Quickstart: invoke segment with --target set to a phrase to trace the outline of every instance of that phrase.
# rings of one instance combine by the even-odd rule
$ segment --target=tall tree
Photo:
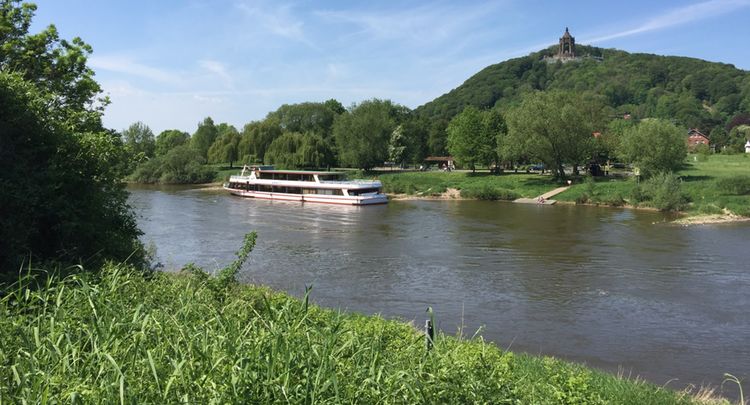
[[[447,147],[449,152],[455,158],[459,164],[469,167],[475,172],[476,166],[480,159],[481,139],[483,136],[482,113],[476,108],[471,106],[466,108],[452,119],[447,128]]]
[[[231,169],[233,166],[233,162],[237,160],[239,156],[239,147],[240,136],[237,130],[232,126],[224,124],[220,124],[218,128],[220,133],[215,141],[208,150],[208,163],[221,163],[228,162]]]
[[[399,164],[403,164],[404,160],[406,156],[405,153],[407,148],[406,143],[406,139],[403,133],[403,129],[402,125],[398,125],[393,131],[391,135],[388,147],[388,156],[390,161]]]
[[[282,132],[278,118],[271,116],[262,121],[252,122],[245,125],[242,132],[240,141],[238,146],[240,159],[244,161],[252,160],[258,162],[263,162],[265,157],[266,150],[270,145]]]
[[[48,101],[52,107],[49,112],[56,118],[77,129],[97,131],[101,129],[101,116],[103,109],[109,102],[108,97],[101,97],[101,87],[94,79],[94,71],[87,66],[87,57],[92,53],[92,47],[76,36],[71,40],[61,39],[55,25],[50,25],[36,35],[29,32],[37,6],[29,3],[22,3],[18,0],[1,0],[0,5],[0,71],[19,73],[24,80],[31,82],[42,92],[56,95]]]
[[[170,150],[177,146],[185,144],[190,141],[190,134],[186,132],[174,129],[162,131],[156,138],[155,143],[155,156],[163,156]]]
[[[588,103],[596,103],[587,99],[588,95],[559,91],[549,91],[547,92],[534,92],[527,94],[519,106],[510,110],[507,114],[507,120],[509,137],[508,142],[516,142],[520,144],[524,153],[533,158],[541,160],[553,168],[558,178],[565,179],[564,164],[580,164],[584,157],[591,158],[594,150],[594,139],[592,134],[599,124],[588,112]]]
[[[384,162],[388,155],[388,145],[391,135],[397,124],[397,119],[403,115],[403,107],[394,104],[389,100],[371,99],[351,107],[349,112],[338,116],[334,125],[334,135],[341,165],[361,168],[366,170]]]
[[[122,132],[122,136],[123,142],[132,160],[139,162],[143,160],[151,158],[155,156],[155,141],[154,134],[148,126],[141,122],[135,122]]]
[[[199,152],[204,159],[207,159],[208,155],[208,150],[215,141],[218,136],[218,130],[214,124],[213,120],[209,117],[208,117],[198,124],[198,128],[191,138],[191,146]]]

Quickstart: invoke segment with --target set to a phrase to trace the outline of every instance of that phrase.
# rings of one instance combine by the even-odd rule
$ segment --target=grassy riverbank
[[[691,155],[685,165],[677,174],[681,179],[681,189],[685,203],[681,209],[692,216],[705,215],[732,214],[750,218],[750,158],[744,155],[713,155],[705,156]],[[506,172],[502,174],[455,172],[429,172],[389,173],[378,174],[387,193],[425,197],[441,195],[449,188],[458,189],[462,198],[511,200],[518,197],[534,197],[561,185],[548,175]],[[632,176],[619,175],[611,177],[592,180],[576,179],[569,190],[556,196],[555,200],[592,204],[660,208],[653,196],[648,195],[646,184],[638,184]]]
[[[106,265],[98,275],[82,274],[59,280],[52,277],[35,287],[23,282],[9,288],[0,300],[0,403],[80,402],[161,403],[169,402],[216,403],[236,402],[347,403],[603,403],[678,404],[707,403],[691,396],[666,390],[644,382],[624,379],[551,358],[509,353],[479,339],[468,340],[438,334],[433,350],[426,351],[424,335],[408,323],[322,309],[302,300],[261,287],[218,282],[199,273],[178,275],[158,273],[147,278],[125,265]]]

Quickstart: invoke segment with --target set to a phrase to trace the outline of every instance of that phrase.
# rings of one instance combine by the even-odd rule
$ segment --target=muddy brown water
[[[568,206],[543,206],[477,201],[395,201],[383,206],[347,207],[244,199],[221,192],[182,187],[130,187],[130,200],[138,215],[144,241],[157,246],[157,258],[168,270],[193,262],[213,270],[230,263],[246,232],[258,231],[258,244],[240,275],[243,282],[263,284],[301,296],[306,285],[313,285],[312,300],[323,306],[402,319],[423,325],[426,307],[433,307],[440,329],[447,333],[478,334],[504,348],[536,354],[552,355],[613,372],[618,371],[679,390],[687,385],[720,385],[726,372],[750,381],[750,224],[744,223],[685,227],[668,224],[665,214],[635,210]],[[724,384],[724,395],[737,396],[733,386]]]

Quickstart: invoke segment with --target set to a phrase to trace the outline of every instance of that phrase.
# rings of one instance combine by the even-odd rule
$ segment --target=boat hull
[[[233,195],[242,197],[263,199],[270,200],[293,201],[307,203],[335,204],[340,205],[351,205],[358,206],[367,205],[386,204],[388,201],[387,196],[383,194],[356,196],[323,195],[309,194],[296,194],[273,192],[268,192],[241,190],[225,187],[223,187]]]

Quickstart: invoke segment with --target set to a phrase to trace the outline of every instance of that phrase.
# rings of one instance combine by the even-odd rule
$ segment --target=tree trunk
[[[563,165],[562,164],[558,164],[558,175],[561,180],[565,180],[566,178]]]

